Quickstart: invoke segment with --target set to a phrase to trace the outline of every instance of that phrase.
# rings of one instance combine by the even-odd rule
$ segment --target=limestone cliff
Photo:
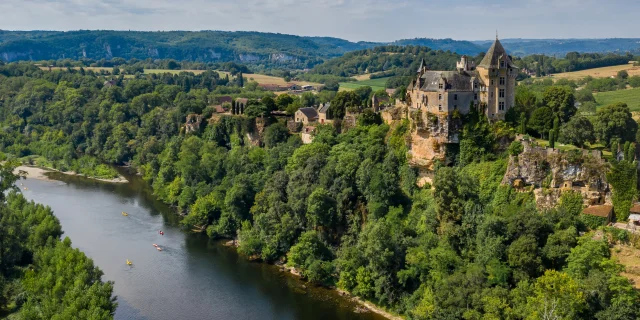
[[[383,120],[388,124],[401,121],[403,119],[408,119],[410,123],[410,132],[407,141],[409,149],[408,154],[410,164],[420,168],[432,169],[435,161],[446,161],[447,148],[452,144],[459,144],[459,134],[462,127],[462,122],[459,114],[439,114],[431,113],[423,109],[415,109],[399,104],[394,107],[385,109],[382,113]]]
[[[539,208],[549,208],[555,206],[562,192],[568,190],[573,190],[582,194],[586,205],[601,204],[610,204],[610,189],[606,179],[606,170],[608,165],[599,151],[578,150],[562,151],[555,149],[536,146],[534,142],[527,139],[519,139],[523,146],[523,152],[516,156],[510,156],[507,170],[501,183],[510,185],[519,190],[529,190],[533,189]]]

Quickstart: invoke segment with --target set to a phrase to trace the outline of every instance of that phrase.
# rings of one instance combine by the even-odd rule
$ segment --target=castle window
[[[504,98],[505,96],[505,89],[499,89],[499,96],[500,98]]]
[[[505,103],[501,101],[500,103],[499,101],[499,111],[504,111],[505,109]]]
[[[443,88],[443,83],[439,83],[439,89],[442,90]]]
[[[494,80],[491,80],[490,83],[490,85],[494,85]]]
[[[501,84],[499,85],[505,85],[505,77],[500,77],[499,83]]]
[[[454,100],[457,100],[458,99],[458,95],[456,94],[454,94]]]
[[[476,93],[474,93],[474,100],[478,100],[478,94]]]
[[[439,105],[439,111],[442,111],[442,105]]]
[[[442,100],[442,94],[439,94],[438,96],[438,100]]]
[[[500,67],[503,68],[505,67],[505,61],[501,61],[500,63]]]
[[[493,98],[494,97],[494,93],[493,90],[490,94],[490,97]]]

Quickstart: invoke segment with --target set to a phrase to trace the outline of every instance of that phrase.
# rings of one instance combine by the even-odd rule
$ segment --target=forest
[[[0,159],[4,162],[0,165],[0,251],[0,317],[8,319],[91,319],[100,320],[112,319],[117,305],[116,298],[112,296],[113,283],[100,280],[103,274],[84,253],[71,247],[71,240],[67,237],[61,238],[63,233],[60,223],[50,208],[26,200],[14,184],[22,177],[12,172],[19,163],[2,155]]]
[[[310,283],[342,289],[410,319],[637,319],[640,315],[639,297],[631,282],[620,274],[625,269],[612,258],[609,246],[634,240],[628,234],[612,228],[597,228],[582,216],[582,195],[566,191],[555,208],[538,210],[532,192],[519,192],[501,182],[509,157],[518,155],[518,142],[504,150],[499,142],[503,137],[512,138],[518,132],[541,137],[588,145],[595,141],[632,156],[637,127],[625,105],[612,105],[585,119],[573,103],[579,94],[569,86],[518,86],[517,104],[507,122],[489,123],[476,113],[465,116],[459,151],[450,165],[437,164],[432,185],[416,186],[417,170],[408,165],[406,137],[411,129],[407,120],[394,126],[384,125],[378,115],[360,108],[375,93],[369,89],[342,92],[324,91],[318,96],[277,96],[257,89],[243,88],[238,78],[222,79],[216,72],[144,75],[133,78],[116,77],[112,85],[104,86],[107,76],[81,69],[44,71],[28,63],[13,63],[0,66],[1,113],[0,150],[21,161],[40,156],[61,167],[80,162],[134,166],[152,187],[156,196],[185,215],[181,223],[189,230],[201,230],[213,239],[239,239],[239,252],[251,259],[294,267]],[[272,110],[291,110],[331,100],[330,113],[338,119],[347,111],[362,113],[355,127],[342,131],[340,126],[319,126],[311,144],[303,144],[299,136],[290,134],[284,122],[270,116]],[[60,237],[59,223],[53,237],[43,232],[30,232],[20,244],[42,243],[30,237],[55,240],[46,252],[34,255],[35,271],[25,271],[24,289],[34,294],[32,300],[27,299],[18,312],[32,312],[35,301],[49,301],[45,290],[35,286],[32,277],[60,271],[48,266],[59,255],[72,249]],[[637,174],[635,158],[628,156],[622,161],[613,161],[609,180],[615,185],[614,206],[625,206],[637,196],[637,185],[626,183],[624,177]],[[95,281],[99,270],[70,283],[94,288],[102,314],[107,318],[115,306],[108,296],[110,285]],[[218,115],[211,107],[220,95],[251,98],[245,115]],[[188,114],[203,114],[203,126],[188,135],[182,127]],[[8,198],[9,208],[39,207],[13,194]],[[594,136],[577,136],[574,129],[583,127],[592,123]],[[256,128],[257,118],[266,123],[262,134]],[[32,217],[29,210],[21,209],[15,213]],[[251,137],[260,134],[259,142]]]
[[[460,59],[461,55],[450,51],[434,50],[428,47],[405,45],[407,46],[384,46],[351,52],[317,65],[308,72],[299,75],[300,78],[312,81],[325,83],[333,80],[344,81],[350,77],[366,74],[370,74],[370,79],[386,77],[391,77],[387,81],[387,88],[396,88],[407,85],[413,78],[423,58],[431,70],[455,70],[456,64]],[[517,80],[529,78],[531,74],[541,77],[555,73],[574,71],[616,65],[623,65],[638,59],[630,54],[607,54],[570,52],[563,58],[541,55],[531,55],[522,57],[512,56],[512,62],[521,69]],[[470,57],[477,65],[484,56],[484,51]]]

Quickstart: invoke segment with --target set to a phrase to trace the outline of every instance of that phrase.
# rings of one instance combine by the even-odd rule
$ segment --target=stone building
[[[296,123],[297,122],[302,123],[306,125],[311,122],[316,122],[318,119],[318,113],[316,109],[311,107],[304,107],[306,108],[301,108],[295,112],[294,118]]]
[[[428,69],[424,60],[419,66],[416,79],[411,82],[407,89],[407,96],[411,108],[421,110],[438,115],[452,114],[456,111],[465,114],[469,112],[471,107],[479,108],[490,120],[503,120],[508,109],[514,106],[516,77],[518,72],[517,68],[512,62],[497,37],[494,42],[482,60],[477,66],[465,56],[461,56],[461,61],[457,63],[457,71],[432,71]]]
[[[317,110],[318,115],[318,119],[317,121],[321,124],[331,123],[334,121],[332,120],[327,118],[327,113],[330,106],[329,102],[320,105]]]

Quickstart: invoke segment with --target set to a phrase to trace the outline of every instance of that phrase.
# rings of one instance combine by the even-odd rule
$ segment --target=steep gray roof
[[[445,78],[446,89],[452,91],[472,91],[472,81],[475,76],[475,72],[441,71],[427,71],[422,77],[424,80],[424,85],[420,89],[424,91],[439,91],[439,83],[442,78]]]
[[[426,61],[425,63],[424,57],[421,61],[420,66],[418,68],[417,72],[421,72],[424,67],[426,66]]]
[[[318,107],[318,113],[326,113],[328,109],[330,106],[330,102],[326,102],[328,103],[322,104]]]
[[[511,61],[505,50],[497,38],[485,55],[483,59],[478,66],[480,67],[489,68],[494,67],[498,67],[498,58],[503,57],[506,61],[509,67],[515,67]]]
[[[307,118],[312,119],[316,118],[318,117],[318,113],[315,108],[309,107],[303,107],[305,108],[300,108],[299,111],[301,111]]]

